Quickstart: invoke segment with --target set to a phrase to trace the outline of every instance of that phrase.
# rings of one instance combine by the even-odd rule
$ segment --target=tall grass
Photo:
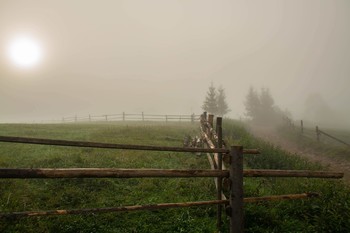
[[[128,205],[205,200],[215,199],[216,193],[213,180],[209,178],[187,179],[143,178],[145,179],[66,179],[14,180],[4,179],[0,180],[0,212],[35,210],[106,207]],[[244,192],[246,197],[309,192],[318,192],[322,197],[305,200],[284,201],[245,205],[245,232],[349,232],[350,220],[350,190],[341,181],[299,178],[244,178]],[[202,208],[172,209],[165,210],[132,212],[125,214],[118,213],[41,217],[17,219],[0,219],[0,232],[211,232],[216,232],[216,207]],[[206,156],[198,156],[188,153],[152,152],[46,146],[0,143],[0,167],[99,167],[132,168],[209,168]],[[184,124],[172,124],[110,123],[98,124],[87,124],[37,125],[0,125],[0,135],[36,137],[73,140],[85,140],[103,142],[155,145],[181,146],[185,134],[198,135],[198,125]],[[266,142],[257,139],[248,133],[244,125],[236,121],[225,119],[223,128],[226,140],[230,145],[239,144],[247,148],[260,148],[262,155],[245,155],[245,166],[251,168],[280,169],[310,169],[315,170],[326,169],[317,164],[311,163],[295,154],[291,154]],[[223,230],[227,232],[227,220]]]
[[[145,178],[141,179],[36,179],[27,180],[5,179],[0,180],[0,212],[48,210],[58,209],[93,208],[129,205],[208,200],[215,199],[216,194],[213,180],[209,178],[189,179]],[[92,214],[86,215],[39,217],[16,219],[0,219],[0,232],[153,232],[213,232],[215,228],[215,207],[201,208],[173,209],[154,211],[142,211],[129,213]],[[209,167],[206,157],[187,153],[153,152],[48,146],[0,143],[0,166],[11,168],[45,168],[94,167],[123,168],[156,168],[173,169],[200,168],[205,169]],[[32,125],[20,125],[16,124],[0,125],[1,135],[74,140],[79,140],[118,143],[149,145],[182,146],[183,139],[185,134],[198,135],[198,126],[187,123],[180,124],[128,123],[111,123],[97,124],[88,124]]]
[[[244,178],[244,185],[245,196],[258,196],[310,192],[316,192],[322,195],[318,198],[303,200],[269,202],[258,204],[247,204],[245,207],[245,226],[246,232],[340,232],[350,232],[350,190],[342,181],[321,179],[293,178]],[[231,145],[236,144],[242,145],[246,148],[258,148],[262,151],[261,155],[245,155],[244,159],[246,166],[250,168],[271,169],[296,169],[294,170],[307,169],[316,170],[325,169],[321,165],[312,163],[297,155],[289,153],[267,142],[255,138],[247,131],[242,123],[231,120],[225,120],[223,127],[226,139]]]
[[[321,141],[317,141],[315,129],[309,128],[304,128],[303,133],[301,133],[301,130],[297,128],[293,128],[283,125],[278,128],[278,132],[279,136],[294,143],[299,149],[319,154],[320,156],[324,156],[333,159],[345,161],[350,161],[350,147],[337,141],[322,134],[319,137]],[[331,135],[345,142],[350,144],[350,131],[346,130],[332,129],[321,129]]]

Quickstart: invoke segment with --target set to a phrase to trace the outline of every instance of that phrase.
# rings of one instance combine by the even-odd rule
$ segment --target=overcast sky
[[[200,113],[206,91],[212,81],[216,86],[222,85],[225,89],[232,117],[244,116],[243,101],[250,85],[258,88],[269,87],[277,105],[290,111],[297,120],[304,117],[306,99],[311,95],[319,95],[336,112],[344,118],[350,118],[350,44],[350,2],[346,0],[311,0],[217,1],[196,0],[172,1],[156,0],[124,1],[62,0],[58,1],[38,0],[0,0],[0,122],[34,120],[59,119],[63,116],[128,112],[137,113],[143,111],[147,113]],[[9,43],[19,35],[27,35],[38,41],[43,50],[43,57],[40,63],[30,68],[18,68],[11,63],[6,52]]]

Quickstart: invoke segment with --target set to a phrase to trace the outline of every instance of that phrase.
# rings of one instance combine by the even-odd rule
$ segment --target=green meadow
[[[113,207],[131,205],[208,200],[216,199],[215,185],[212,178],[188,178],[92,179],[0,179],[0,212],[7,212]],[[338,180],[295,178],[245,178],[244,183],[245,197],[311,192],[316,192],[320,194],[319,198],[289,201],[269,202],[245,205],[245,232],[348,232],[350,224],[350,189]],[[4,218],[0,219],[0,232],[216,232],[216,206],[149,211],[139,211],[127,213],[108,213],[81,215],[34,217],[16,219]],[[50,146],[8,143],[0,142],[0,167],[5,168],[132,168],[191,169],[209,169],[209,164],[205,154],[199,155],[188,153],[139,151]],[[75,124],[0,124],[0,135],[100,142],[147,145],[182,146],[185,135],[199,135],[199,123],[165,123],[109,122],[107,123]],[[246,130],[243,124],[226,118],[223,127],[225,140],[231,145],[238,144],[248,148],[260,148],[262,155],[245,155],[245,167],[265,169],[305,169],[320,170],[325,169],[318,164],[314,164],[270,144],[252,137]],[[227,232],[227,218],[222,231]]]

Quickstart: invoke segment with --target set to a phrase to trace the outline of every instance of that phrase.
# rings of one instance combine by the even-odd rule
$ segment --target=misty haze
[[[84,0],[0,0],[0,232],[59,232],[71,233],[112,232],[184,232],[188,233],[211,232],[302,232],[308,233],[323,232],[342,233],[350,231],[350,0]]]
[[[350,7],[348,1],[183,1],[88,1],[0,1],[0,44],[2,48],[0,66],[1,122],[27,122],[57,119],[67,116],[95,114],[134,113],[189,114],[202,112],[201,106],[208,86],[212,83],[225,87],[228,105],[233,110],[227,115],[234,118],[244,117],[244,99],[250,86],[257,88],[269,88],[276,104],[283,110],[287,109],[295,120],[303,119],[321,123],[332,121],[349,128],[349,80],[350,29],[349,25]],[[31,38],[39,45],[42,54],[39,62],[29,67],[21,67],[13,63],[6,51],[13,41],[19,37]]]

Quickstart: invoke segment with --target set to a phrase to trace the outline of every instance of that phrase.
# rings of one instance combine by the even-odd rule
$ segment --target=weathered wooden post
[[[301,131],[302,135],[304,131],[303,123],[303,120],[301,120]]]
[[[232,146],[230,153],[231,160],[230,169],[230,173],[231,187],[229,199],[230,203],[230,210],[228,211],[230,215],[230,233],[242,233],[244,228],[243,219],[243,146]]]
[[[214,116],[213,114],[209,114],[208,117],[208,122],[211,127],[212,128],[213,128]],[[210,138],[211,140],[213,135],[211,135],[211,132],[209,126],[207,129],[207,134]]]
[[[214,115],[213,114],[209,114],[208,119],[208,121],[211,126],[212,127],[213,127],[214,119]]]
[[[318,143],[320,140],[319,134],[320,136],[320,134],[318,126],[316,126],[316,136]]]
[[[218,136],[218,141],[217,148],[222,148],[222,117],[217,117],[216,124],[216,132]],[[222,220],[222,205],[219,204],[217,210],[217,226],[218,232],[221,232]],[[222,199],[222,177],[218,177],[217,180],[217,199],[220,200]],[[222,170],[222,154],[220,153],[218,153],[218,164],[217,168],[218,170]]]
[[[142,121],[144,121],[144,112],[142,112]]]
[[[122,116],[123,121],[125,121],[125,111],[124,113],[123,111]]]
[[[206,124],[205,123],[207,119],[207,112],[203,112],[202,116],[201,114],[200,122],[202,127],[203,127],[203,131],[206,132]]]
[[[168,121],[168,117],[169,116],[165,115],[166,124]]]
[[[207,112],[203,112],[204,119],[207,120]]]

